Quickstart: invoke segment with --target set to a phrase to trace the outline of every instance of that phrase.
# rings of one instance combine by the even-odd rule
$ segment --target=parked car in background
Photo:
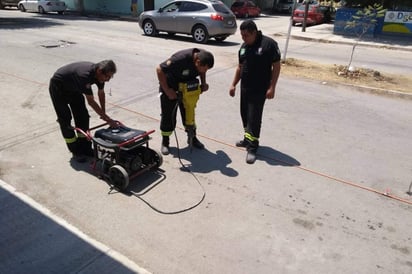
[[[307,25],[313,25],[320,24],[324,22],[324,15],[319,5],[309,5],[308,10],[308,12],[306,22]],[[305,5],[303,4],[301,5],[300,5],[294,10],[292,20],[292,24],[294,27],[297,23],[302,24],[304,20],[305,10]]]
[[[18,3],[18,7],[22,12],[31,11],[42,13],[42,14],[50,12],[56,12],[59,14],[63,14],[67,7],[64,1],[58,0],[23,0]]]
[[[3,9],[5,7],[18,7],[18,2],[21,0],[0,0],[0,9]]]
[[[237,17],[241,17],[245,18],[252,17],[259,17],[261,12],[261,10],[253,1],[247,0],[236,0],[231,6],[231,10],[235,15]]]
[[[336,10],[333,6],[325,5],[319,5],[320,9],[324,16],[324,23],[328,23],[334,21],[335,19],[336,14]]]
[[[273,6],[273,10],[277,11],[278,12],[286,12],[290,14],[292,14],[293,9],[294,7],[295,1],[293,0],[274,0]]]
[[[170,35],[181,34],[191,35],[196,43],[206,43],[212,37],[217,41],[223,41],[229,36],[234,34],[237,29],[236,18],[232,11],[222,2],[218,0],[177,0],[168,3],[157,10],[147,11],[142,12],[139,17],[139,25],[143,30],[144,34],[148,36],[154,36],[161,32],[165,32]]]

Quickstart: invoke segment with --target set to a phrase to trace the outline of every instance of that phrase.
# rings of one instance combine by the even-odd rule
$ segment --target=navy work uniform
[[[200,52],[200,49],[195,48],[178,51],[168,59],[160,64],[160,68],[166,76],[168,86],[177,92],[179,89],[179,83],[188,83],[197,80],[199,73],[194,63],[193,58],[195,52]],[[177,105],[179,108],[183,124],[186,129],[186,111],[182,99],[170,100],[160,85],[159,87],[161,106],[161,117],[160,126],[161,134],[163,137],[163,146],[164,144],[167,148],[169,144],[169,137],[173,132],[176,126],[176,119]],[[203,144],[194,136],[193,141],[193,145],[199,148],[203,148]],[[196,125],[193,125],[195,130]]]
[[[60,126],[61,132],[70,152],[77,154],[83,153],[91,150],[91,145],[84,135],[79,133],[76,136],[76,133],[71,125],[72,113],[74,118],[75,127],[79,128],[86,132],[89,128],[89,122],[90,116],[86,107],[84,95],[94,95],[91,86],[95,83],[99,89],[104,89],[104,83],[98,82],[95,76],[96,70],[96,64],[89,62],[77,62],[62,67],[56,71],[50,81],[49,90],[50,94],[57,116],[57,120]]]
[[[258,31],[256,39],[253,45],[247,45],[243,43],[238,53],[238,58],[242,68],[240,73],[241,83],[241,96],[240,103],[242,124],[245,130],[245,140],[249,141],[250,148],[257,149],[260,135],[263,109],[266,98],[266,93],[270,85],[272,73],[272,64],[280,61],[281,57],[277,43],[272,39],[266,36],[262,35],[261,31]]]

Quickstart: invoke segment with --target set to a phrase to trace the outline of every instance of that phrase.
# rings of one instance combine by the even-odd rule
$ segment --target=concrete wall
[[[108,0],[82,0],[84,1],[76,0],[64,0],[67,5],[69,10],[81,12],[81,1],[83,4],[84,12],[89,14],[112,15],[131,15],[131,0],[118,0],[114,1]],[[143,10],[143,0],[138,0],[138,14]]]
[[[76,11],[81,11],[81,1],[83,4],[84,12],[92,14],[111,15],[130,15],[131,13],[130,8],[131,4],[131,0],[118,0],[114,1],[110,0],[65,0],[69,10]],[[154,3],[154,9],[158,9],[172,0],[138,0],[138,13],[139,13],[145,10],[145,2],[147,6],[151,6],[147,3]],[[254,0],[257,5],[263,10],[269,10],[272,8],[274,0]],[[220,0],[227,5],[226,6],[230,7],[235,0]]]

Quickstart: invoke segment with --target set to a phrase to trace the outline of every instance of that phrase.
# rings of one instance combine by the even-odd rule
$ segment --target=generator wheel
[[[162,165],[163,161],[163,157],[161,153],[159,151],[151,149],[153,156],[153,162],[156,164],[154,168],[158,168]]]
[[[122,166],[118,165],[113,165],[109,170],[109,176],[110,182],[113,186],[121,191],[125,190],[127,187],[129,183],[129,177],[127,172]]]

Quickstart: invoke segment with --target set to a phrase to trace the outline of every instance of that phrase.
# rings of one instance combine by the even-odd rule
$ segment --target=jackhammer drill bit
[[[188,141],[190,152],[192,152],[193,145],[194,131],[194,127],[192,126],[188,126],[186,130],[187,130],[188,140]]]

